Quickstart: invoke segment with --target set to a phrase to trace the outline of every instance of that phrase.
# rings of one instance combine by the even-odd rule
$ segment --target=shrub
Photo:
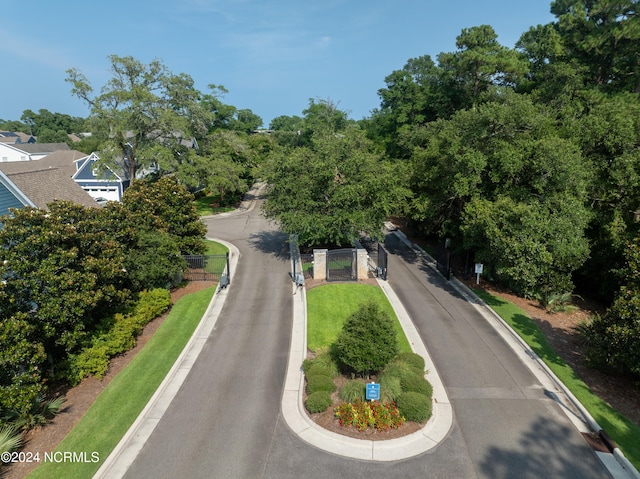
[[[404,392],[398,397],[397,406],[401,414],[409,421],[421,423],[427,421],[431,416],[431,410],[432,406],[431,402],[431,398],[419,393],[413,392]]]
[[[40,394],[31,401],[29,408],[25,411],[21,411],[11,410],[6,413],[4,419],[8,421],[17,429],[22,429],[26,430],[49,423],[62,408],[65,402],[65,398],[61,396],[55,399],[45,400]]]
[[[343,400],[349,403],[353,403],[357,400],[364,401],[366,397],[366,384],[364,380],[352,380],[345,383],[341,388],[339,392],[339,397]]]
[[[334,345],[336,357],[343,365],[359,374],[367,375],[373,371],[382,370],[398,353],[398,346],[393,321],[385,311],[381,310],[378,304],[371,299],[348,317]]]
[[[311,413],[315,413],[324,412],[333,402],[329,392],[325,391],[316,391],[308,396],[305,402],[305,406],[307,410]]]
[[[302,368],[306,376],[317,374],[324,374],[336,378],[339,374],[338,367],[328,351],[320,351],[316,357],[312,359],[305,359],[303,362]]]
[[[422,394],[426,396],[431,399],[433,392],[433,388],[431,384],[424,376],[418,374],[403,377],[400,381],[401,387],[403,392],[414,392]]]
[[[136,338],[147,323],[166,310],[170,304],[170,291],[162,289],[141,292],[136,304],[129,314],[115,314],[112,321],[105,321],[104,325],[111,325],[93,338],[90,345],[77,354],[70,354],[63,369],[62,376],[74,386],[87,376],[93,376],[100,379],[107,373],[110,358],[127,351],[135,346]]]
[[[380,401],[383,403],[391,402],[395,402],[399,396],[402,392],[401,383],[399,378],[390,375],[386,375],[381,377],[379,381],[380,385]]]
[[[15,426],[4,424],[0,426],[0,453],[11,452],[19,448],[22,444],[22,437],[20,433],[16,430]]]
[[[416,353],[412,352],[401,352],[393,361],[400,361],[404,362],[418,370],[424,373],[425,369],[425,361],[423,357]]]
[[[401,380],[406,377],[417,375],[424,375],[423,371],[414,367],[405,361],[396,359],[387,365],[382,372],[381,377],[393,377],[397,378]]]
[[[332,377],[326,375],[318,374],[319,375],[307,376],[307,394],[311,395],[312,394],[319,391],[324,391],[330,393],[334,392],[337,389]]]

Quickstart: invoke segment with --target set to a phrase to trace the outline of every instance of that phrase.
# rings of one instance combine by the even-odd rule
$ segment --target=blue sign
[[[366,385],[366,400],[371,400],[371,401],[380,399],[380,384],[374,383],[370,383]]]

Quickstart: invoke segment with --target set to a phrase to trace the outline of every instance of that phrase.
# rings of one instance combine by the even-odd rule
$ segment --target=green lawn
[[[223,255],[230,251],[226,246],[217,242],[210,240],[205,240],[206,248],[205,255]]]
[[[307,341],[309,349],[314,350],[330,346],[337,338],[347,317],[357,310],[360,305],[371,299],[376,300],[380,305],[394,320],[399,346],[401,352],[410,352],[411,348],[392,307],[381,288],[370,285],[354,283],[340,283],[320,286],[307,291]]]
[[[84,479],[92,476],[98,469],[132,424],[161,383],[190,338],[205,312],[216,288],[210,288],[181,298],[172,308],[169,315],[150,340],[125,369],[119,373],[99,396],[81,420],[57,447],[56,451],[81,453],[86,452],[89,459],[94,451],[99,454],[100,461],[96,463],[88,462],[44,463],[29,476],[30,479],[59,477]]]
[[[557,355],[536,323],[522,310],[513,304],[479,289],[473,291],[480,297],[516,331],[520,336],[550,368],[588,411],[595,420],[618,445],[628,459],[633,463],[635,467],[640,469],[640,427],[612,408],[591,391],[564,360]]]
[[[232,211],[237,208],[235,204],[220,206],[221,202],[219,197],[209,195],[204,197],[198,198],[194,201],[195,206],[197,211],[200,216],[205,216],[217,214]]]

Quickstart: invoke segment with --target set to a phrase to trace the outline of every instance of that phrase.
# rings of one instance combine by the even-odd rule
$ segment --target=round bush
[[[402,392],[401,383],[399,378],[390,375],[386,375],[381,377],[379,381],[380,385],[380,402],[384,404],[396,401],[399,396]]]
[[[426,396],[431,399],[433,391],[432,386],[429,381],[423,376],[416,374],[415,375],[403,377],[400,381],[401,387],[403,392],[414,392],[422,394]]]
[[[365,401],[366,393],[366,385],[365,381],[361,380],[352,380],[345,383],[341,388],[339,392],[339,396],[342,400],[353,404],[356,400]]]
[[[408,421],[423,423],[431,417],[431,398],[419,393],[413,392],[403,392],[398,398],[396,402],[399,411],[406,419]]]
[[[334,378],[338,376],[339,374],[337,367],[334,363],[318,362],[314,362],[308,369],[306,373],[307,376],[321,375],[325,375]]]
[[[425,368],[425,361],[423,357],[416,353],[412,352],[401,352],[393,361],[403,361],[409,365],[423,372],[424,374]]]
[[[309,376],[307,378],[307,393],[311,395],[316,392],[320,391],[324,391],[330,393],[334,392],[337,389],[332,377],[321,374],[317,375]]]
[[[316,391],[308,396],[305,402],[305,406],[307,410],[311,413],[315,413],[324,412],[333,402],[329,392],[323,391]]]

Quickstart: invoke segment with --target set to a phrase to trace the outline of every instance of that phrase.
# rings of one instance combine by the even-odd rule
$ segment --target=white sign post
[[[476,284],[479,284],[479,278],[480,276],[483,272],[483,264],[481,263],[476,263],[475,266],[475,272],[477,277]]]

